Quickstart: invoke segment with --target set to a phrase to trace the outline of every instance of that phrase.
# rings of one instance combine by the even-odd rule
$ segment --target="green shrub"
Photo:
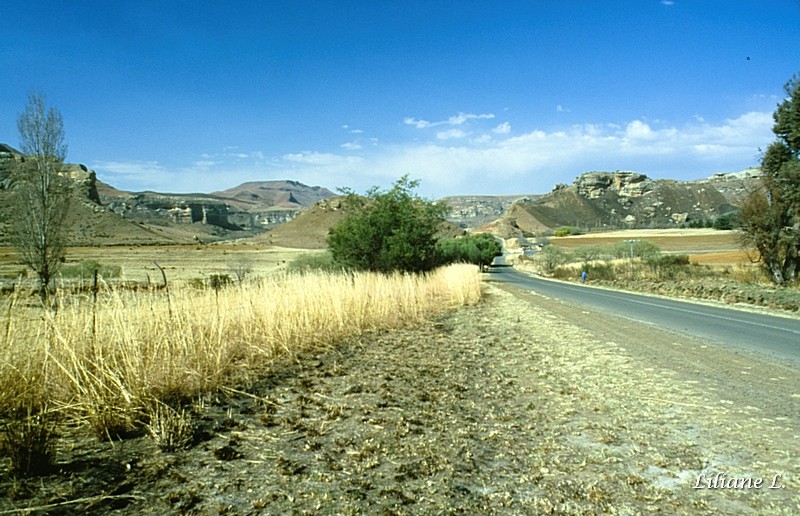
[[[536,261],[542,266],[547,273],[555,273],[556,269],[569,261],[569,256],[564,250],[556,246],[548,245],[542,249],[542,251],[536,254],[535,257]]]
[[[553,231],[553,236],[558,237],[562,237],[572,235],[576,235],[581,234],[577,228],[573,227],[565,226],[567,227],[562,227],[557,229]]]
[[[216,290],[226,287],[234,283],[230,275],[226,274],[212,274],[209,278],[207,282],[208,286],[213,289]]]
[[[121,274],[121,266],[117,265],[105,265],[93,260],[84,260],[76,264],[65,265],[60,269],[61,275],[65,278],[87,279],[93,277],[96,270],[100,277],[107,278],[118,278]]]
[[[631,251],[633,254],[633,258],[647,260],[660,254],[660,248],[655,244],[646,240],[636,240],[632,242],[626,242],[624,241],[614,244],[613,249],[614,258],[631,258]]]
[[[437,235],[444,222],[448,208],[446,204],[423,199],[413,192],[419,181],[413,181],[404,176],[388,191],[381,191],[377,187],[368,191],[365,199],[348,190],[343,190],[347,195],[345,202],[349,214],[331,228],[327,242],[335,261],[348,269],[387,273],[393,271],[414,272],[424,272],[435,268],[439,262],[437,250]]]
[[[552,277],[558,279],[567,280],[576,279],[576,272],[573,268],[567,267],[557,267],[552,270]]]
[[[582,246],[574,250],[575,257],[583,261],[589,262],[601,259],[607,254],[611,254],[606,246],[596,245],[588,245],[586,246]]]
[[[461,237],[440,240],[437,245],[437,250],[440,255],[441,262],[445,264],[461,262],[475,264],[483,268],[490,265],[493,261],[495,256],[502,256],[502,245],[492,236],[485,233],[480,233]]]
[[[714,220],[712,227],[718,230],[731,230],[735,229],[738,223],[738,212],[730,212],[725,214],[721,215]]]
[[[650,257],[645,261],[651,268],[655,269],[669,267],[675,267],[690,266],[690,259],[688,255],[659,255]]]
[[[342,270],[341,266],[335,263],[333,256],[329,251],[321,253],[308,253],[299,255],[287,264],[287,272],[304,274],[312,272],[334,272]]]

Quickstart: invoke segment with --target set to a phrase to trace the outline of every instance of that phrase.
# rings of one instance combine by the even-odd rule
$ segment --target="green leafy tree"
[[[342,191],[348,195],[344,205],[351,213],[330,230],[328,245],[335,262],[343,267],[354,270],[366,270],[386,273],[391,271],[420,272],[428,271],[439,264],[437,249],[437,233],[444,222],[447,209],[446,205],[421,198],[414,192],[420,181],[409,179],[407,175],[397,181],[390,190],[384,191],[374,187],[367,192],[365,199],[346,189]]]
[[[773,115],[775,122],[772,130],[778,138],[767,148],[762,157],[763,187],[750,193],[742,207],[739,219],[741,225],[743,243],[758,249],[760,262],[775,284],[781,285],[795,282],[800,268],[800,75],[795,75],[785,86],[787,97],[777,108]]]
[[[732,230],[736,228],[738,216],[738,212],[731,212],[721,215],[714,220],[712,225],[713,229],[722,230]]]
[[[21,150],[25,156],[13,174],[15,212],[12,221],[12,240],[24,264],[32,268],[39,277],[41,301],[46,301],[51,281],[57,272],[63,260],[66,241],[66,229],[65,222],[71,195],[69,180],[62,174],[67,151],[63,122],[60,112],[54,108],[47,109],[45,96],[31,92],[24,112],[18,118],[18,128],[20,136]]]
[[[490,234],[482,233],[456,238],[443,240],[439,242],[439,250],[442,260],[447,263],[462,262],[471,263],[479,266],[482,271],[492,263],[495,257],[502,255],[502,245]]]

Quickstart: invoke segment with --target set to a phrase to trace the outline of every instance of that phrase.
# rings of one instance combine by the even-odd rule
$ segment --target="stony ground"
[[[28,481],[9,479],[5,463],[0,466],[0,514],[39,507],[39,513],[266,514],[302,513],[327,514],[545,513],[800,514],[800,420],[800,382],[797,370],[754,355],[732,354],[714,345],[624,321],[613,321],[531,293],[514,293],[488,281],[485,301],[411,329],[369,336],[278,364],[262,383],[200,399],[193,408],[197,442],[190,449],[173,453],[159,452],[147,436],[110,444],[64,436],[58,453],[60,474]],[[729,478],[764,478],[762,489],[694,489],[698,479],[714,478],[718,472]],[[768,489],[774,478],[779,489]]]

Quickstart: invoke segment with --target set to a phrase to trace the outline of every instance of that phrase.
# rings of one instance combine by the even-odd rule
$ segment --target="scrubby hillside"
[[[330,228],[347,215],[347,211],[343,203],[344,197],[333,197],[316,203],[313,207],[301,213],[294,219],[264,234],[254,237],[255,242],[267,243],[283,247],[314,249],[322,249],[327,247],[326,239]]]
[[[723,215],[734,212],[744,195],[760,181],[757,169],[735,174],[720,174],[706,180],[687,182],[668,180],[654,180],[635,172],[588,172],[576,178],[571,186],[559,184],[548,194],[532,200],[523,200],[512,205],[501,221],[495,224],[498,230],[514,228],[524,233],[537,233],[565,226],[571,226],[586,229],[611,229],[676,227],[698,221],[712,221]]]

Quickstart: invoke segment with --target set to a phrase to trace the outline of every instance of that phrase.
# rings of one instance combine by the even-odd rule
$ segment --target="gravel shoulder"
[[[25,482],[8,478],[5,464],[0,467],[0,512],[45,506],[40,513],[71,511],[125,514],[153,513],[314,514],[546,513],[575,514],[617,512],[797,514],[800,510],[800,420],[800,382],[797,370],[742,351],[731,352],[715,345],[623,320],[611,320],[547,298],[487,281],[485,300],[415,327],[389,333],[372,334],[276,364],[262,382],[199,400],[192,409],[199,437],[194,447],[175,453],[159,453],[148,437],[133,438],[112,446],[65,436],[59,451],[61,474]],[[728,478],[764,479],[760,489],[694,489],[719,473]]]

